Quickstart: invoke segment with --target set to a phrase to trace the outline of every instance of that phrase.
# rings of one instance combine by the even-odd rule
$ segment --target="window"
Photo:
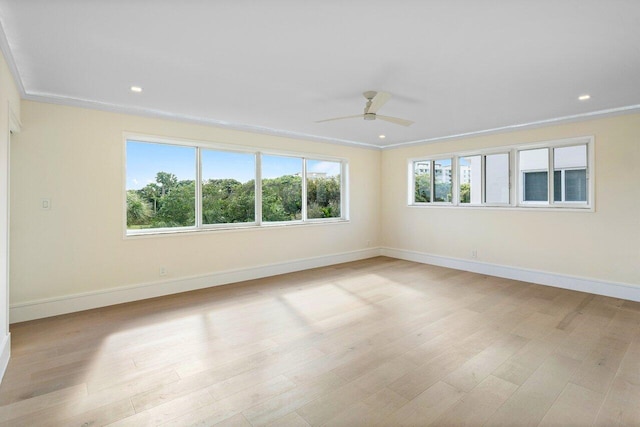
[[[519,168],[521,175],[521,202],[548,202],[548,147],[542,149],[524,150],[519,152]]]
[[[459,199],[461,204],[478,204],[482,203],[481,174],[481,164],[482,158],[479,154],[474,156],[460,157],[458,170],[459,172]]]
[[[501,153],[497,154],[485,155],[485,203],[490,204],[509,204],[510,200],[510,174],[509,153]]]
[[[417,203],[426,203],[431,202],[431,161],[419,161],[414,163],[414,184],[415,192],[414,201]]]
[[[519,151],[519,166],[521,183],[520,190],[520,199],[522,203],[546,204],[559,206],[564,205],[577,205],[586,204],[588,200],[588,189],[587,158],[588,144],[557,146]],[[553,174],[549,175],[550,165],[553,165]]]
[[[499,153],[501,154],[477,155],[459,157],[459,201],[461,205],[502,204],[509,204],[509,153]]]
[[[434,161],[434,202],[452,202],[452,159],[441,159],[443,160]]]
[[[255,183],[256,167],[255,154],[201,149],[202,188],[202,225],[236,223],[250,223],[255,222]]]
[[[554,202],[587,202],[587,145],[579,145],[577,146],[560,147],[554,149]]]
[[[302,223],[309,221],[346,220],[345,181],[347,164],[345,160],[309,158],[297,156],[264,154],[257,151],[242,152],[196,144],[191,145],[170,141],[151,141],[128,139],[126,143],[126,226],[128,235],[166,232],[179,229],[192,230],[239,226],[259,226],[269,223]]]
[[[165,144],[150,144],[138,141],[128,141],[126,155],[127,163],[126,198],[127,206],[126,218],[128,230],[137,230],[157,228],[170,228],[195,226],[196,198],[195,182],[196,178],[196,151],[195,147],[189,147]]]
[[[452,203],[453,188],[452,173],[452,158],[447,159],[433,160],[422,160],[413,162],[413,173],[414,203]]]
[[[341,166],[339,162],[332,161],[312,160],[307,160],[306,165],[307,218],[311,219],[320,218],[339,218],[341,214]]]
[[[262,158],[262,220],[266,222],[302,220],[302,158],[264,155]]]
[[[427,205],[480,206],[513,207],[593,208],[593,186],[593,138],[582,137],[565,140],[504,148],[497,152],[493,149],[471,153],[456,153],[440,159],[410,159],[409,164],[409,205]]]

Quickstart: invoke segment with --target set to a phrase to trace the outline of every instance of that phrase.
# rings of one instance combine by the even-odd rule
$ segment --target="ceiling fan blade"
[[[370,106],[366,112],[369,113],[375,113],[390,99],[392,95],[387,92],[377,92],[377,94],[372,98]]]
[[[346,119],[355,118],[361,118],[365,116],[363,114],[359,114],[359,115],[346,116],[342,117],[333,118],[316,121],[316,123],[319,123],[331,121]]]
[[[376,118],[379,119],[396,124],[404,126],[409,126],[413,124],[414,122],[409,120],[393,117],[380,115],[376,115]]]

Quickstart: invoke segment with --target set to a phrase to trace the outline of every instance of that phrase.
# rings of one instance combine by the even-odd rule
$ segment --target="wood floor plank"
[[[446,351],[440,355],[421,366],[411,371],[389,385],[389,388],[409,400],[413,400],[419,395],[462,365],[471,357],[477,353],[459,347],[455,347]]]
[[[69,400],[77,400],[87,396],[86,384],[80,384],[68,388],[62,389],[49,393],[20,401],[0,407],[0,422],[9,421],[31,413],[38,412],[57,405]]]
[[[607,336],[600,338],[595,348],[583,362],[572,378],[571,381],[575,384],[603,394],[607,392],[613,379],[617,372],[621,362],[629,346],[628,342]]]
[[[469,359],[460,367],[445,377],[444,381],[449,384],[458,389],[466,392],[470,391],[474,388],[510,357],[524,346],[529,340],[518,335],[511,335],[499,340],[488,347],[475,356]]]
[[[268,424],[301,407],[318,397],[326,394],[345,384],[344,380],[332,373],[328,373],[308,384],[301,384],[290,390],[266,401],[244,410],[243,413],[252,425],[256,426]]]
[[[476,426],[483,425],[496,411],[515,391],[519,387],[514,384],[491,375],[486,378],[471,391],[466,395],[461,398],[459,402],[447,410],[436,420],[435,425],[450,426]]]
[[[493,375],[521,386],[530,376],[559,345],[541,340],[531,340],[515,354],[508,359],[501,365],[493,371]]]
[[[226,419],[214,425],[214,427],[252,427],[251,425],[242,414],[238,414],[234,416]]]
[[[112,427],[134,427],[148,425],[156,426],[167,422],[184,414],[186,414],[213,403],[216,400],[205,390],[199,390],[192,393],[168,401],[163,404],[155,406],[150,409],[139,411],[136,410],[136,414],[111,424]]]
[[[564,425],[573,423],[603,425],[640,425],[640,303],[382,257],[358,261],[11,325],[12,356],[0,388],[0,426],[47,426],[78,425],[153,426],[157,425],[282,426],[497,425]]]
[[[359,402],[350,406],[331,419],[326,422],[323,426],[342,426],[346,427],[359,426],[366,426],[371,427],[384,426],[388,417],[409,402],[406,399],[389,389],[385,388],[378,392]]]
[[[596,425],[601,426],[613,426],[640,425],[640,386],[640,342],[634,342],[629,347],[621,363],[596,420]]]
[[[361,389],[355,383],[349,383],[319,397],[299,408],[296,411],[310,426],[320,426],[344,410],[349,406],[365,399],[371,394]]]
[[[594,423],[600,407],[604,399],[605,395],[569,382],[563,391],[546,414],[539,425],[540,427],[565,426],[588,426]]]
[[[266,425],[266,427],[311,427],[297,412],[292,412]]]
[[[496,412],[487,422],[488,425],[497,426],[512,426],[517,420],[517,425],[524,426],[534,426],[541,422],[546,413],[560,394],[579,365],[579,361],[560,355],[551,354],[540,366],[513,394]]]
[[[463,397],[464,393],[443,382],[439,381],[420,394],[386,418],[384,423],[387,425],[412,426],[419,425],[425,426],[429,425],[435,421],[446,411]]]
[[[274,396],[278,396],[294,389],[296,385],[284,377],[280,376],[266,381],[258,386],[248,389],[242,391],[220,400],[207,404],[185,414],[177,417],[171,417],[171,420],[160,425],[174,426],[197,425],[213,425],[221,422],[240,413],[244,410],[262,402],[270,399]]]

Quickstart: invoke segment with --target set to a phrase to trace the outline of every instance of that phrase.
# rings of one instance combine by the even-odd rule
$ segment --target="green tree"
[[[287,175],[276,178],[262,180],[262,216],[264,221],[285,221],[301,219],[302,207],[302,196],[301,192],[302,186],[302,180],[300,176]]]
[[[431,202],[430,174],[428,173],[420,173],[415,176],[415,202]]]
[[[323,218],[340,217],[340,176],[333,177],[308,179],[307,184],[307,214],[308,218]]]
[[[127,226],[138,225],[143,225],[148,224],[153,214],[150,207],[149,203],[144,200],[135,190],[129,190],[126,195],[127,209]]]
[[[160,187],[160,197],[164,196],[169,193],[171,189],[177,186],[178,182],[177,178],[174,174],[166,172],[158,172],[156,176],[156,181]]]
[[[145,200],[149,202],[153,208],[153,214],[156,215],[158,208],[158,201],[160,198],[161,193],[161,189],[159,185],[155,183],[150,183],[140,190],[138,190],[138,194]]]
[[[470,203],[470,184],[468,183],[464,183],[460,185],[460,202],[463,203]]]
[[[452,202],[452,184],[449,182],[435,182],[434,201],[437,202]]]
[[[182,181],[178,183],[167,193],[161,197],[161,204],[153,222],[155,227],[167,227],[190,226],[195,225],[195,182],[192,180],[188,181]]]
[[[207,224],[249,222],[255,221],[255,181],[251,180],[244,184],[234,179],[216,179],[206,181],[203,185],[202,189],[203,195],[203,222]]]

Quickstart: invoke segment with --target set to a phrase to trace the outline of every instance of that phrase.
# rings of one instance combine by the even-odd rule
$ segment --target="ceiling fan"
[[[364,120],[374,120],[378,119],[404,126],[409,126],[415,122],[409,120],[377,114],[377,111],[393,96],[387,92],[365,91],[363,94],[367,101],[363,114],[348,116],[334,118],[317,121],[316,123],[353,118],[364,118]]]

